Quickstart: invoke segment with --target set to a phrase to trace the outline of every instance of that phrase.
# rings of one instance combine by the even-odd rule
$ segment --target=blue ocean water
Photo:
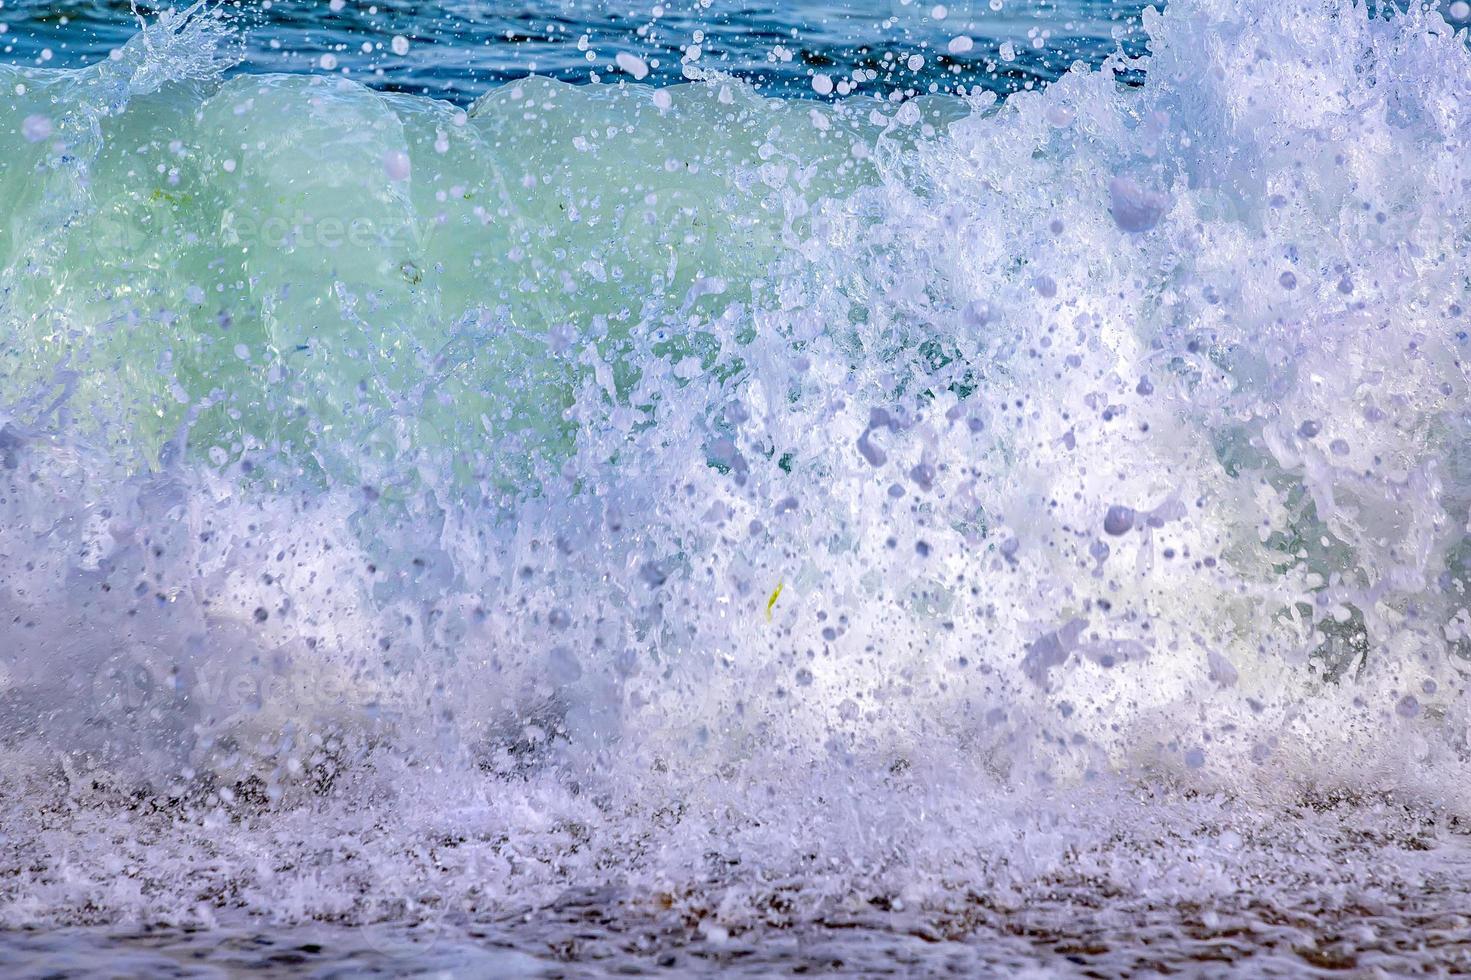
[[[663,84],[706,71],[729,72],[770,94],[813,96],[812,78],[820,73],[845,91],[885,94],[892,91],[1019,90],[1051,81],[1076,62],[1096,66],[1109,52],[1143,53],[1142,0],[964,0],[940,4],[922,0],[797,0],[793,2],[577,0],[459,0],[436,4],[318,0],[256,0],[223,8],[248,25],[242,71],[338,73],[375,87],[467,102],[495,84],[534,73],[572,82],[613,81],[625,76],[616,63],[618,53],[637,55],[649,69],[649,80]],[[123,45],[151,10],[112,0],[8,0],[0,9],[0,60],[56,68],[92,64]]]

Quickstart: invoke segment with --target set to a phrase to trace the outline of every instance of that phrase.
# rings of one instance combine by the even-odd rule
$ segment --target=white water
[[[1426,935],[1464,896],[1468,769],[1466,350],[1471,56],[1436,12],[1377,17],[1337,2],[1183,1],[1146,20],[1154,51],[1141,89],[1083,70],[1004,104],[779,104],[722,79],[670,90],[508,86],[471,111],[284,76],[221,82],[197,20],[139,38],[119,61],[80,73],[6,72],[0,186],[6,188],[0,594],[0,921],[8,925],[486,922],[588,887],[637,923],[670,916],[702,944],[877,915],[878,930],[920,928],[993,949],[1027,908],[1060,909],[1028,956],[1078,934],[1079,908],[1114,908],[1132,924],[1179,904],[1230,918],[1265,902],[1342,924]],[[1466,949],[1453,921],[1446,944],[1382,952],[1390,969]]]

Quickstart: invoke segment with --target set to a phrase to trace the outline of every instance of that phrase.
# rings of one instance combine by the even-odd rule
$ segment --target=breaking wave
[[[546,899],[572,883],[615,880],[733,927],[772,916],[793,888],[816,903],[873,889],[925,906],[966,887],[1015,896],[1065,871],[1208,893],[1237,806],[1267,834],[1279,809],[1309,798],[1410,799],[1438,811],[1467,814],[1471,463],[1467,379],[1471,164],[1471,61],[1463,40],[1432,10],[1381,13],[1334,0],[1181,0],[1145,18],[1152,48],[1142,86],[1120,84],[1121,58],[1012,97],[774,101],[727,77],[667,88],[512,82],[466,109],[335,79],[230,75],[231,27],[205,7],[150,23],[113,60],[79,71],[0,69],[0,693],[1,921],[213,921],[223,909],[351,921]],[[1114,846],[1145,785],[1215,801],[1213,834],[1124,860]]]

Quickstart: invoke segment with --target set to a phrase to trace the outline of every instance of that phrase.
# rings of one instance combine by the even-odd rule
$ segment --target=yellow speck
[[[772,612],[775,605],[783,590],[784,582],[779,581],[777,585],[771,594],[766,605],[766,618],[769,623],[772,619]]]

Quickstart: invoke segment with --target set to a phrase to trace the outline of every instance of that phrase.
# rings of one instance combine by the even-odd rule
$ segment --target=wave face
[[[1152,50],[1142,87],[1119,85],[1120,61],[1009,98],[782,102],[721,77],[666,89],[513,82],[466,109],[333,79],[225,75],[234,42],[211,17],[164,16],[107,62],[75,72],[0,67],[0,804],[6,812],[0,922],[214,921],[224,911],[357,922],[537,903],[573,884],[611,881],[726,930],[793,915],[792,888],[814,907],[879,892],[934,909],[965,890],[1017,902],[1065,872],[1203,902],[1251,863],[1232,850],[1306,798],[1395,799],[1462,817],[1471,812],[1466,677],[1471,668],[1468,410],[1471,56],[1437,13],[1378,14],[1330,0],[1181,0],[1145,18]],[[1201,827],[1160,853],[1121,853],[1144,785],[1187,794]],[[1294,844],[1304,874],[1380,874],[1377,857]]]

